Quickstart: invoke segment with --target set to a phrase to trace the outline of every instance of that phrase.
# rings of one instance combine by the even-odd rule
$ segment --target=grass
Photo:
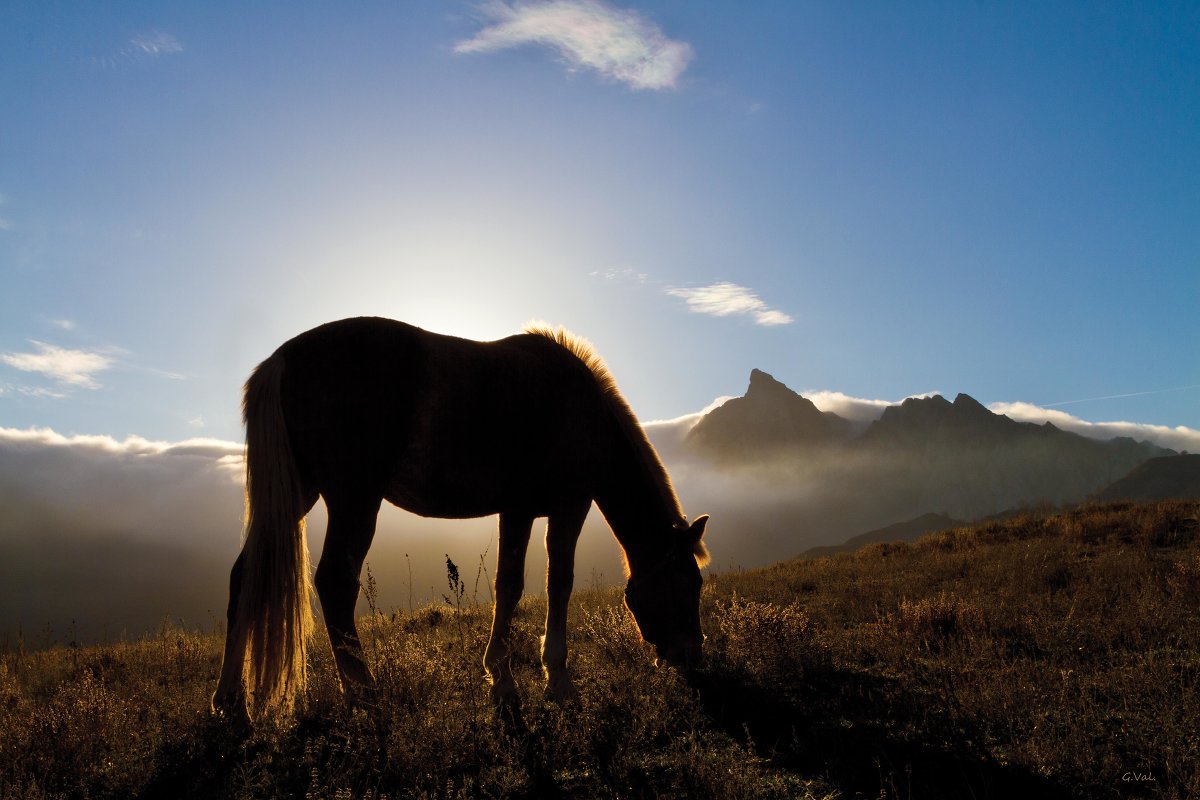
[[[373,612],[361,621],[367,652],[380,683],[384,724],[342,708],[326,643],[314,643],[308,692],[294,720],[240,735],[209,719],[206,706],[220,667],[220,637],[168,628],[143,642],[0,655],[0,797],[95,797],[870,797],[1200,797],[1200,650],[1200,575],[1199,502],[1148,505],[1115,504],[941,532],[909,544],[876,544],[857,553],[786,562],[767,569],[714,576],[703,592],[708,661],[689,683],[674,671],[654,668],[614,588],[579,592],[571,607],[571,661],[581,697],[566,707],[543,699],[537,652],[545,601],[525,599],[514,624],[515,668],[523,700],[520,717],[499,719],[489,703],[480,665],[491,609],[469,601],[460,580],[442,603],[406,612]]]

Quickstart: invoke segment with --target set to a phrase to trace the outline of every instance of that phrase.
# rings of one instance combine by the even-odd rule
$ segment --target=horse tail
[[[284,359],[278,352],[259,365],[245,384],[242,415],[247,429],[245,536],[241,584],[237,608],[235,641],[245,643],[243,677],[250,692],[249,701],[254,712],[290,709],[305,685],[307,642],[313,627],[310,599],[311,586],[308,553],[304,527],[303,492],[283,413],[281,393]]]

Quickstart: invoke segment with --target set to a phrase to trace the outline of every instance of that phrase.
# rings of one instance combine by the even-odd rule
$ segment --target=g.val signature
[[[1123,774],[1121,778],[1122,782],[1151,782],[1156,780],[1152,772],[1143,773],[1136,771],[1128,771]]]

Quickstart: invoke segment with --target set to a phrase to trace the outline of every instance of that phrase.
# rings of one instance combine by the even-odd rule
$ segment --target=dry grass
[[[406,613],[374,613],[363,620],[364,640],[381,687],[384,723],[342,709],[326,644],[315,642],[309,691],[294,721],[241,736],[210,720],[206,710],[219,665],[220,637],[170,628],[140,643],[0,655],[0,797],[14,797],[897,797],[1200,797],[1200,737],[1194,710],[1200,707],[1200,546],[1196,526],[1200,502],[1110,506],[938,533],[911,544],[874,545],[861,552],[714,577],[703,595],[709,662],[690,684],[673,671],[654,668],[614,589],[581,592],[572,604],[571,646],[580,699],[566,708],[542,699],[537,645],[545,605],[535,598],[523,601],[514,627],[516,672],[524,703],[521,718],[501,720],[489,704],[480,663],[490,612],[452,592],[451,602]]]

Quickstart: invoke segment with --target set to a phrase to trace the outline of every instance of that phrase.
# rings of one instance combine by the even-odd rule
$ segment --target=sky
[[[219,610],[241,519],[240,387],[252,368],[289,337],[334,318],[378,314],[458,336],[496,340],[537,319],[563,325],[592,341],[656,441],[669,450],[706,407],[742,392],[758,367],[829,409],[864,424],[907,396],[966,392],[998,412],[1104,439],[1121,434],[1200,451],[1200,14],[1196,3],[731,3],[601,0],[102,4],[17,0],[0,4],[0,506],[0,621],[35,626],[50,619],[145,624],[174,609]],[[386,508],[381,524],[406,535],[380,538],[371,560],[392,591],[434,596],[447,549],[465,566],[490,546],[495,521],[425,523]],[[579,575],[620,572],[612,537],[586,537]],[[690,510],[715,485],[663,450]]]
[[[642,420],[672,419],[744,390],[751,367],[762,368],[797,390],[892,401],[931,391],[1066,412],[1080,419],[1200,428],[1200,13],[1196,4],[731,3],[555,1],[551,2],[259,3],[4,3],[0,24],[0,427],[175,442],[198,437],[240,442],[239,388],[251,368],[287,338],[330,319],[385,315],[441,332],[494,340],[538,318],[564,325],[594,342]]]

